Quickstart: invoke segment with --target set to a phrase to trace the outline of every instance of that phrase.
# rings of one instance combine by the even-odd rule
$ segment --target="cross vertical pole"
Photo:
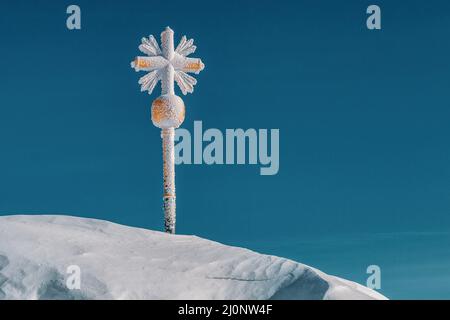
[[[161,133],[163,152],[163,206],[165,221],[165,232],[175,234],[176,210],[175,170],[174,145],[175,127],[167,127],[161,129]],[[161,33],[161,38],[162,54],[167,61],[171,61],[174,56],[174,32],[168,27]],[[174,95],[174,67],[170,63],[165,66],[161,79],[163,95]]]
[[[161,39],[162,53],[164,57],[168,61],[172,61],[174,54],[174,32],[168,26],[161,34]],[[173,66],[169,62],[165,67],[163,71],[161,82],[162,93],[163,95],[168,94],[174,94],[174,70]]]
[[[175,164],[174,143],[175,129],[173,128],[162,128],[161,133],[163,152],[163,183],[164,187],[163,206],[165,221],[165,232],[173,234],[175,233],[176,212],[176,201],[175,178]]]

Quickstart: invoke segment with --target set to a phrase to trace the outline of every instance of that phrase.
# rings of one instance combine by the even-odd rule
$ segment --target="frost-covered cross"
[[[164,185],[163,206],[165,218],[165,231],[169,233],[175,233],[176,204],[175,187],[175,171],[174,144],[175,128],[179,128],[185,117],[185,108],[183,100],[174,93],[174,83],[176,82],[184,95],[193,92],[194,86],[198,81],[187,73],[197,74],[204,69],[204,65],[200,59],[186,57],[196,50],[193,39],[188,40],[184,35],[178,45],[174,50],[174,32],[168,26],[161,34],[161,49],[153,35],[143,39],[139,49],[148,56],[138,56],[130,65],[137,71],[145,71],[149,72],[138,80],[142,91],[147,91],[151,95],[157,83],[161,81],[162,95],[152,102],[152,121],[154,125],[160,128],[163,145],[163,171]]]
[[[161,81],[162,94],[174,94],[174,81],[176,81],[183,94],[192,93],[194,85],[197,83],[196,79],[186,73],[193,73],[197,74],[205,67],[200,59],[186,57],[195,51],[196,47],[193,43],[193,39],[187,40],[186,36],[183,36],[178,46],[174,50],[174,32],[168,27],[161,34],[161,50],[153,35],[142,39],[142,44],[138,47],[142,52],[148,55],[144,57],[138,56],[132,63],[132,67],[137,71],[145,71],[150,72],[138,80],[141,85],[141,91],[148,91],[150,95],[160,79]]]

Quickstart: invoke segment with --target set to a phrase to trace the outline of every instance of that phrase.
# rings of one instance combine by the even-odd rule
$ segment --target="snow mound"
[[[0,216],[0,299],[386,299],[382,295],[359,284],[328,275],[308,266],[286,259],[257,253],[246,249],[228,246],[194,236],[176,235],[125,226],[105,221],[65,216]],[[68,266],[79,266],[81,273],[81,289],[69,289],[66,284],[69,275]]]

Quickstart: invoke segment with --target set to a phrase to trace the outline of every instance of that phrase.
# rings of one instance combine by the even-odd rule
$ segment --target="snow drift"
[[[325,274],[311,267],[286,259],[257,253],[246,249],[228,246],[194,236],[176,235],[125,226],[105,221],[65,216],[0,216],[0,299],[386,299],[382,295],[356,283]],[[81,289],[70,290],[66,285],[68,267],[73,265],[79,266],[81,271]]]

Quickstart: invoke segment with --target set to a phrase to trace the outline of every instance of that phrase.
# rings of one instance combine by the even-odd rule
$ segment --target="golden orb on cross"
[[[185,118],[185,106],[183,100],[179,96],[171,94],[165,94],[167,95],[162,95],[153,101],[152,105],[151,116],[153,124],[157,127],[162,129],[171,128],[177,128],[181,125]]]

